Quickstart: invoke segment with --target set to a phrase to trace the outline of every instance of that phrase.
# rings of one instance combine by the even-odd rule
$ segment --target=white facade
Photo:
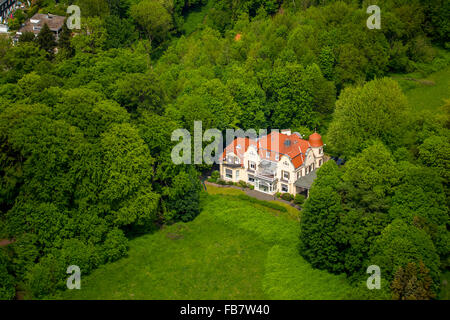
[[[255,190],[270,194],[281,193],[289,193],[294,195],[300,192],[295,185],[296,181],[309,174],[323,165],[324,158],[323,145],[318,147],[313,147],[309,146],[301,156],[304,157],[301,164],[296,161],[297,167],[295,166],[292,158],[286,154],[278,152],[263,150],[258,152],[256,145],[250,145],[245,152],[241,149],[246,146],[240,146],[235,149],[237,152],[229,150],[224,150],[225,160],[220,164],[220,175],[223,180],[235,182],[243,181],[255,186]]]

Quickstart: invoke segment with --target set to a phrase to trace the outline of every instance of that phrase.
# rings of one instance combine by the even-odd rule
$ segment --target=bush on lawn
[[[219,178],[220,180],[220,175],[219,171],[215,170],[216,171],[213,171],[209,180],[211,182],[217,182],[218,180]]]
[[[289,193],[285,193],[281,195],[281,198],[286,201],[292,201],[294,197],[290,194]]]
[[[118,229],[113,229],[107,234],[106,239],[104,243],[102,252],[104,256],[105,261],[112,262],[117,260],[126,255],[128,248],[128,240],[125,236],[122,230]]]
[[[304,195],[300,194],[297,194],[294,199],[294,203],[300,206],[304,204],[305,200],[305,199]]]
[[[246,182],[242,180],[239,181],[239,186],[243,188],[247,188],[248,186]]]

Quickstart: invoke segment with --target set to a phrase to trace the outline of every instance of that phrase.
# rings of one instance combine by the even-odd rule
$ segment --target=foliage
[[[304,195],[300,194],[297,194],[294,199],[294,202],[295,204],[300,206],[304,204],[305,200],[305,199]]]
[[[392,298],[395,300],[428,300],[434,298],[435,296],[431,290],[432,279],[428,276],[429,270],[425,266],[421,260],[418,266],[415,263],[409,262],[405,268],[399,267],[394,276],[394,279],[391,284],[392,294]]]
[[[401,220],[397,219],[384,229],[380,237],[376,240],[371,249],[371,256],[370,263],[380,266],[383,272],[385,279],[390,283],[393,279],[399,267],[406,267],[408,263],[413,262],[417,264],[421,261],[429,269],[429,273],[433,282],[431,286],[431,291],[436,293],[439,283],[439,259],[434,246],[428,235],[422,230],[420,230],[413,226],[409,226]]]
[[[293,196],[289,193],[284,193],[281,195],[281,199],[285,200],[286,201],[292,201],[294,197],[295,196]]]
[[[404,140],[403,136],[408,123],[405,114],[407,111],[407,104],[406,99],[398,85],[391,79],[386,78],[372,81],[361,87],[349,88],[342,92],[339,99],[336,104],[336,111],[328,133],[335,153],[341,155],[348,157],[352,156],[361,151],[366,146],[367,141],[379,139],[389,147],[394,148],[399,147]]]
[[[102,253],[104,257],[104,261],[113,262],[121,258],[126,255],[128,248],[128,240],[120,229],[112,229],[106,236],[106,238],[102,248]]]
[[[132,5],[131,10],[131,15],[139,24],[145,33],[148,38],[151,42],[160,42],[164,40],[168,35],[168,33],[172,27],[172,19],[167,9],[164,5],[163,1],[158,1],[144,0]]]
[[[46,51],[48,56],[51,57],[53,56],[53,52],[56,46],[56,42],[53,34],[47,24],[44,24],[44,25],[36,38],[36,41],[39,46],[42,50]]]
[[[440,269],[449,266],[448,199],[448,103],[437,112],[447,94],[448,52],[443,48],[448,41],[445,6],[441,2],[383,0],[383,29],[367,30],[365,8],[355,1],[307,2],[252,0],[227,1],[219,0],[137,0],[35,1],[26,13],[17,9],[9,27],[16,28],[37,11],[64,15],[67,4],[79,4],[83,11],[82,30],[63,30],[59,38],[58,53],[53,60],[54,36],[45,28],[34,42],[28,33],[14,47],[6,37],[0,37],[0,209],[1,233],[18,241],[9,246],[11,256],[6,272],[0,270],[3,281],[27,287],[33,297],[43,297],[63,286],[67,263],[80,263],[87,274],[102,264],[127,256],[127,237],[156,231],[161,225],[200,219],[202,193],[198,171],[210,171],[210,166],[176,166],[171,162],[172,132],[179,127],[193,131],[193,121],[202,120],[204,129],[290,128],[306,136],[318,128],[332,153],[349,161],[341,168],[329,161],[319,171],[301,221],[303,256],[315,266],[337,273],[345,272],[360,286],[366,263],[373,258],[371,246],[382,238],[404,238],[411,243],[420,241],[440,258],[423,259],[421,249],[412,257],[405,251],[396,252],[401,263],[392,267],[391,276],[410,262],[423,261],[433,281],[432,290],[435,294]],[[254,297],[263,298],[267,291],[278,297],[291,290],[293,281],[311,283],[289,270],[289,282],[273,283],[274,278],[293,267],[316,274],[301,257],[294,258],[291,249],[298,243],[299,230],[277,218],[298,218],[298,211],[290,206],[240,198],[229,203],[220,200],[207,210],[217,213],[211,237],[226,233],[240,251],[239,240],[251,243],[256,235],[263,242],[255,245],[257,252],[244,264],[261,270],[268,251],[266,244],[288,246],[289,251],[274,249],[273,257],[283,257],[289,266],[277,267],[272,260],[265,293],[247,278],[240,281]],[[397,219],[406,224],[396,231],[401,236],[383,235]],[[201,233],[192,250],[210,244]],[[216,193],[242,194],[237,188],[217,188]],[[379,259],[395,253],[372,249]],[[167,240],[149,246],[157,251],[167,245]],[[413,114],[407,102],[416,110],[427,109],[431,111]],[[400,85],[384,77],[392,72]],[[165,295],[152,281],[149,288]],[[337,283],[342,283],[342,275],[331,287],[338,292]],[[159,261],[151,266],[171,269]],[[334,297],[327,295],[304,294],[308,297]],[[411,277],[399,276],[401,284]],[[221,185],[236,185],[217,179]],[[239,237],[230,226],[242,231]],[[405,90],[408,100],[402,95],[400,87]],[[412,282],[425,288],[425,282]],[[216,265],[226,265],[221,258]]]
[[[217,180],[218,178],[219,180],[220,174],[218,170],[214,170],[211,174],[211,176],[212,182],[216,182]]]
[[[12,300],[15,296],[15,285],[14,278],[8,270],[9,258],[4,250],[0,248],[0,300]]]

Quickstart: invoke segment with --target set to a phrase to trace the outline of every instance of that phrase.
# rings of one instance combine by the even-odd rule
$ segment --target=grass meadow
[[[346,277],[329,274],[325,271],[313,269],[298,253],[297,248],[299,236],[298,215],[294,218],[288,210],[279,211],[245,200],[237,194],[240,190],[228,188],[212,188],[203,200],[203,211],[194,221],[187,223],[179,223],[165,227],[160,231],[131,240],[128,257],[101,267],[88,276],[82,276],[81,290],[68,290],[60,293],[56,298],[69,299],[274,299],[346,299],[355,298],[355,291],[348,283]]]
[[[435,111],[445,104],[443,100],[450,99],[450,65],[424,78],[417,74],[403,75],[393,75],[392,78],[398,81],[408,99],[410,105],[414,111]],[[415,79],[413,80],[406,80],[408,79]]]

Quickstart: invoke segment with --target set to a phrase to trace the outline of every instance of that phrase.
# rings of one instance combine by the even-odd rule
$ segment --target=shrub
[[[286,201],[291,201],[293,200],[293,196],[292,195],[288,193],[285,193],[281,195],[281,198]]]
[[[128,248],[128,240],[125,236],[122,230],[114,229],[107,234],[106,239],[103,245],[102,252],[104,256],[104,261],[108,262],[112,262],[117,260],[126,255]]]
[[[304,204],[305,199],[304,195],[300,194],[297,194],[294,199],[294,203],[300,206]]]
[[[247,188],[248,186],[246,182],[242,180],[239,181],[239,186],[243,188]]]
[[[278,198],[282,197],[281,196],[281,193],[279,192],[278,192],[274,195]]]
[[[11,300],[14,298],[15,294],[14,278],[13,277],[8,271],[7,267],[9,263],[9,260],[7,256],[1,248],[0,249],[0,300]]]
[[[33,296],[38,299],[55,292],[58,286],[58,285],[62,285],[65,274],[59,262],[56,257],[50,254],[50,255],[43,257],[38,263],[34,265],[26,275],[28,288]]]
[[[208,180],[211,180],[211,182],[217,182],[218,179],[220,179],[220,175],[219,171],[216,170],[211,173],[211,178]]]
[[[87,274],[97,267],[101,262],[101,258],[98,251],[93,244],[87,244],[77,239],[73,238],[64,240],[61,250],[55,251],[53,252],[54,256],[58,258],[58,260],[64,269],[66,269],[71,265],[76,265],[80,267],[82,273]]]
[[[218,181],[217,179],[217,184],[222,185],[226,185],[226,182],[224,180],[220,179]]]

